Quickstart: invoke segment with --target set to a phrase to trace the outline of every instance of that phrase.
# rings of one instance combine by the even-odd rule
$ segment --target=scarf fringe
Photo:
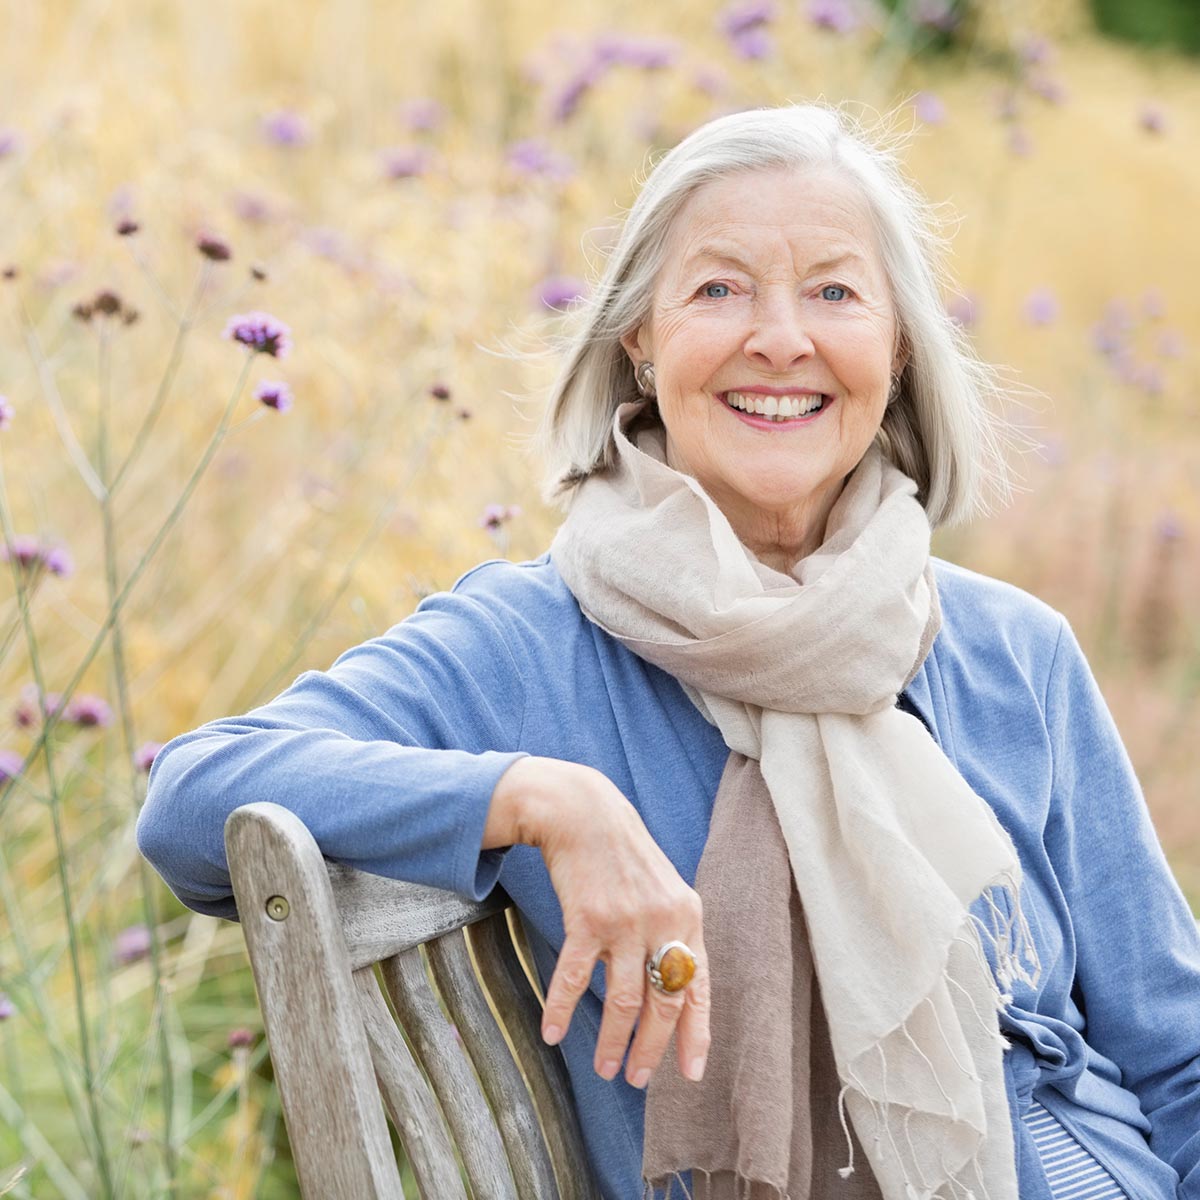
[[[678,1182],[685,1200],[702,1200],[698,1193],[694,1196],[687,1186],[680,1172],[673,1172],[668,1176],[652,1181],[643,1177],[642,1200],[672,1200],[674,1184]],[[790,1193],[761,1181],[752,1180],[740,1175],[735,1175],[735,1200],[792,1200]],[[694,1167],[690,1171],[704,1175],[706,1184],[711,1185],[712,1173],[702,1168]],[[665,1188],[664,1196],[658,1197],[659,1190]]]
[[[1041,962],[1021,902],[1020,871],[1004,873],[1004,877],[980,893],[987,903],[989,923],[968,912],[963,935],[954,939],[969,945],[996,987],[996,1011],[1001,1011],[1014,1000],[1010,990],[1015,979],[1035,988],[1041,973]],[[849,1155],[847,1164],[837,1170],[843,1180],[854,1174],[854,1146],[846,1118],[845,1095],[851,1088],[870,1105],[876,1123],[875,1145],[883,1139],[879,1130],[886,1132],[894,1158],[903,1172],[906,1200],[991,1200],[976,1157],[957,1173],[948,1171],[942,1161],[943,1182],[931,1190],[920,1169],[908,1126],[914,1110],[908,1109],[901,1124],[910,1155],[907,1160],[897,1145],[888,1116],[893,1106],[887,1099],[887,1057],[878,1042],[884,1095],[881,1102],[873,1098],[851,1068],[838,1096],[838,1112]],[[984,1033],[1007,1050],[1008,1044],[993,1019],[989,1021],[980,1013],[969,993],[945,968],[941,980],[966,996]],[[952,1100],[932,1063],[907,1028],[917,1009],[897,1029],[927,1065],[940,1092],[950,1104],[952,1119],[959,1119]],[[926,996],[918,1005],[928,1003],[948,1055],[960,1071],[978,1081],[979,1076],[959,1060],[946,1036],[931,997]],[[995,952],[996,966],[993,970],[984,951],[984,936]],[[1009,901],[1006,914],[998,900],[1001,895]],[[960,1177],[965,1171],[974,1175],[972,1183]],[[910,1175],[920,1175],[920,1186],[915,1185]]]

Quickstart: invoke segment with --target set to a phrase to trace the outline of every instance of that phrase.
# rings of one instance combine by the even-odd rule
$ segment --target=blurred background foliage
[[[285,1197],[296,1191],[238,928],[187,913],[139,862],[132,832],[155,747],[200,722],[250,709],[352,644],[383,631],[486,556],[533,557],[547,546],[557,517],[538,502],[538,467],[521,450],[554,364],[509,353],[541,347],[597,273],[614,224],[656,156],[707,118],[752,105],[843,98],[914,130],[907,167],[948,218],[956,285],[945,302],[983,352],[1044,398],[1010,412],[1038,447],[1017,463],[1023,490],[1005,511],[937,536],[938,553],[1031,590],[1068,614],[1091,659],[1140,776],[1171,864],[1194,905],[1200,899],[1198,543],[1200,517],[1195,213],[1200,205],[1200,88],[1194,3],[1162,0],[789,0],[542,3],[210,0],[204,5],[147,0],[0,0],[0,496],[4,518],[0,695],[8,714],[0,756],[0,1193],[21,1197]],[[232,316],[257,312],[289,326],[293,350],[281,359],[221,336]]]

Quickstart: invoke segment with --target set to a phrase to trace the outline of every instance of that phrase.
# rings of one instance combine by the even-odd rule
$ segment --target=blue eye
[[[715,288],[724,288],[727,294],[730,290],[729,285],[722,282],[713,282],[703,286],[701,292],[708,298],[718,299],[723,297],[708,295],[710,289]]]
[[[826,285],[821,289],[822,294],[831,289],[839,291],[847,295],[849,294],[849,290],[841,285]]]

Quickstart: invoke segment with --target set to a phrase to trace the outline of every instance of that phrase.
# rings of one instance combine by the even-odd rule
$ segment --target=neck
[[[835,490],[813,496],[804,501],[777,512],[766,511],[756,506],[724,502],[714,497],[741,542],[764,564],[784,574],[790,574],[797,563],[818,549],[824,540],[828,516],[841,490],[840,486]]]

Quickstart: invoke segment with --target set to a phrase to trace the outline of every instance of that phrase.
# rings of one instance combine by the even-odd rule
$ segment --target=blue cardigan
[[[558,757],[599,768],[635,804],[650,832],[688,883],[694,882],[727,749],[672,677],[643,661],[587,621],[547,555],[526,563],[482,563],[388,632],[342,654],[327,672],[306,671],[281,696],[243,716],[218,719],[170,741],[155,759],[138,831],[139,846],[183,903],[200,912],[235,917],[221,834],[230,810],[265,797],[292,807],[312,831],[326,856],[365,870],[483,897],[498,880],[521,910],[544,985],[563,941],[561,912],[539,852],[528,846],[480,852],[489,799],[500,776],[522,753]],[[1063,616],[1017,588],[935,559],[944,623],[933,649],[899,702],[922,719],[940,746],[1009,832],[1024,866],[1026,909],[1044,970],[1036,990],[1018,982],[1000,1026],[1011,1044],[1004,1057],[1022,1200],[1050,1200],[1051,1191],[1023,1116],[1035,1096],[1115,1178],[1133,1200],[1200,1200],[1200,935],[1161,850],[1131,765],[1081,650]],[[602,1194],[612,1200],[639,1197],[645,1093],[592,1071],[605,982],[599,965],[562,1046]]]

